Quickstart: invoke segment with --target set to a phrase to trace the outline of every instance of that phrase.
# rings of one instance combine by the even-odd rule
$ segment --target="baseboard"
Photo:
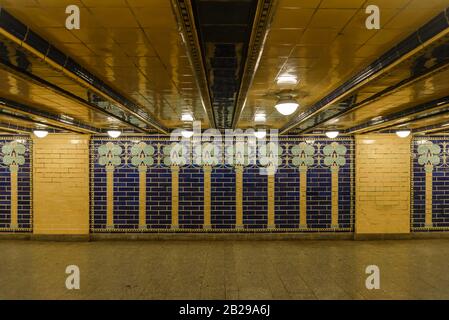
[[[412,234],[410,233],[374,233],[372,234],[354,234],[354,240],[360,241],[367,240],[408,240],[413,238]]]
[[[123,233],[124,234],[117,233],[107,234],[105,233],[91,234],[90,239],[94,241],[115,241],[138,240],[186,240],[190,241],[199,240],[353,240],[353,233],[340,232],[342,233],[145,233],[141,234]]]
[[[449,232],[442,232],[434,231],[430,232],[429,231],[425,232],[416,232],[412,233],[413,240],[414,239],[449,239]]]
[[[51,241],[72,242],[79,242],[90,241],[90,236],[89,234],[77,235],[56,235],[32,234],[30,238],[30,240],[43,241]]]
[[[46,241],[76,242],[97,241],[171,241],[175,240],[186,241],[212,241],[216,240],[220,241],[237,241],[260,240],[264,241],[297,240],[354,240],[358,241],[373,240],[402,240],[425,239],[449,239],[449,232],[417,232],[405,234],[356,234],[348,232],[342,232],[338,233],[227,233],[142,233],[138,234],[128,233],[113,233],[109,234],[105,233],[76,235],[51,235],[24,233],[0,233],[0,240],[23,240]]]
[[[0,240],[31,240],[32,234],[30,233],[0,233]]]

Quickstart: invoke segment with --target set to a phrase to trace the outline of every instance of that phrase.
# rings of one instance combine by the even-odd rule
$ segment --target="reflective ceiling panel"
[[[381,11],[381,30],[366,30],[365,21],[368,15],[364,12],[368,2],[361,0],[325,0],[319,1],[303,0],[279,0],[278,4],[257,72],[248,96],[248,100],[240,120],[240,127],[249,127],[254,125],[254,114],[265,113],[267,117],[266,125],[276,128],[282,128],[297,115],[307,109],[378,58],[382,54],[423,25],[448,6],[448,1],[375,1]],[[276,94],[283,90],[292,90],[300,105],[298,112],[288,117],[280,115],[274,108],[277,98]],[[277,77],[284,74],[295,75],[299,81],[298,85],[280,86],[276,83]]]
[[[114,89],[133,102],[142,107],[163,125],[172,128],[182,125],[180,119],[183,112],[192,113],[195,119],[202,121],[203,128],[209,126],[186,52],[171,5],[170,1],[139,1],[135,0],[119,1],[80,1],[64,0],[14,1],[2,0],[0,4],[9,12],[63,52],[71,57]],[[66,30],[65,25],[65,7],[72,4],[80,6],[81,26],[79,30]]]
[[[102,132],[114,126],[128,132],[165,132],[190,124],[180,120],[183,114],[188,113],[201,122],[203,128],[247,128],[261,125],[280,129],[284,133],[303,133],[320,132],[333,128],[347,133],[392,130],[403,127],[414,129],[436,126],[449,120],[445,106],[431,106],[432,102],[449,95],[449,8],[449,0],[377,0],[372,3],[365,0],[58,0],[0,0],[3,14],[7,12],[27,26],[25,45],[5,31],[0,36],[0,132],[26,132],[41,125],[57,131]],[[299,102],[300,108],[291,116],[282,116],[274,107],[281,94],[290,94]],[[65,26],[67,5],[79,5],[81,16],[81,29],[68,31]],[[370,3],[380,7],[381,26],[379,30],[368,30],[364,23],[368,16],[365,9]],[[122,100],[109,96],[82,77],[85,70]],[[48,52],[39,54],[28,47],[30,37],[38,44],[47,43]],[[277,84],[280,75],[289,75],[298,78],[298,84]],[[58,52],[62,60],[59,65],[43,59]],[[255,114],[265,114],[266,121],[255,123]],[[78,74],[70,74],[66,66],[77,66]]]

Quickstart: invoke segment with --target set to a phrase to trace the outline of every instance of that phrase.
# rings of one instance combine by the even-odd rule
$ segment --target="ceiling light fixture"
[[[297,109],[299,105],[297,101],[291,97],[287,97],[289,98],[283,98],[279,99],[275,106],[276,110],[283,115],[290,115],[294,113]]]
[[[254,136],[258,139],[262,139],[266,137],[266,133],[267,134],[265,129],[259,129],[256,131],[254,131]]]
[[[48,134],[49,132],[46,130],[35,130],[33,131],[34,135],[35,135],[39,138],[45,138]]]
[[[191,114],[187,113],[186,114],[182,114],[181,119],[181,121],[194,121],[193,116]]]
[[[325,133],[328,138],[332,139],[336,138],[339,134],[339,131],[332,130],[334,131],[328,131]]]
[[[280,85],[288,84],[289,85],[296,85],[298,82],[298,80],[296,76],[287,74],[283,74],[285,75],[280,75],[277,79],[277,84]]]
[[[411,130],[398,130],[397,132],[396,130],[396,135],[401,138],[405,138],[409,136],[411,132]]]
[[[188,139],[192,137],[194,133],[193,131],[184,129],[181,132],[181,134],[183,137]]]
[[[108,137],[115,138],[121,137],[119,136],[123,133],[121,131],[117,130],[109,130],[108,129],[107,134],[110,136]]]
[[[265,122],[266,120],[266,115],[261,113],[257,114],[255,114],[254,121],[257,122]]]

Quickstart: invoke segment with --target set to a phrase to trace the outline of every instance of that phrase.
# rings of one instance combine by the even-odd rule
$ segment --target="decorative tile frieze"
[[[353,165],[354,146],[352,138],[329,139],[321,137],[281,137],[278,142],[271,142],[263,147],[223,143],[218,145],[207,143],[174,143],[168,139],[147,136],[117,139],[94,137],[91,143],[91,184],[92,189],[91,216],[91,232],[304,232],[351,231],[353,227]]]

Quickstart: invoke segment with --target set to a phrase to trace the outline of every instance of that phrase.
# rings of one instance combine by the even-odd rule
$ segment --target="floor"
[[[0,299],[230,299],[444,299],[449,299],[449,239],[431,240],[355,241],[130,241],[74,242],[70,243],[35,241],[0,241]],[[377,265],[380,269],[380,290],[368,290],[365,286],[365,268],[369,265]],[[67,265],[79,266],[81,275],[80,290],[68,290],[65,286]]]

